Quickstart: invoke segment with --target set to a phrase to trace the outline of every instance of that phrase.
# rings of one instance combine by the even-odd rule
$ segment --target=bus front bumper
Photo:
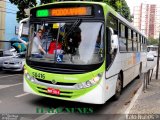
[[[43,86],[33,83],[32,82],[28,80],[27,81],[25,77],[23,79],[24,91],[30,93],[37,95],[38,95],[51,98],[65,100],[70,101],[74,101],[86,103],[97,104],[104,104],[105,102],[103,94],[102,89],[101,83],[98,84],[98,85],[90,87],[91,88],[87,88],[76,90],[70,90],[60,89],[60,95],[54,95],[47,92],[47,86]]]

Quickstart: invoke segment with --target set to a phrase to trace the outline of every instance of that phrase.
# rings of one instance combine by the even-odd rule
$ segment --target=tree
[[[41,0],[41,4],[51,3],[53,0]],[[56,0],[55,1],[56,1]],[[57,0],[58,1],[58,0]]]
[[[37,2],[36,4],[36,0],[8,0],[13,4],[18,6],[16,7],[20,10],[18,11],[17,12],[17,19],[18,23],[21,19],[28,17],[27,16],[24,10],[34,6],[36,6]]]
[[[149,38],[148,39],[148,44],[151,45],[158,45],[159,39],[155,39],[151,37]]]
[[[105,1],[101,0],[92,0],[98,2],[102,2],[102,1],[106,3],[111,6],[111,7],[125,18],[130,21],[131,21],[130,10],[125,0],[103,0]]]

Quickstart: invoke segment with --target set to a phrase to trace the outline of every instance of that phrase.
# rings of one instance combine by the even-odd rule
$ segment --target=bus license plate
[[[60,90],[52,88],[48,88],[47,91],[48,93],[56,95],[60,95]]]

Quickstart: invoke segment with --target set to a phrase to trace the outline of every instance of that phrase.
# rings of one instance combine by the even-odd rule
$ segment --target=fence
[[[153,68],[149,68],[151,69],[146,69],[148,70],[144,71],[143,75],[144,74],[143,87],[143,91],[145,91],[150,83],[152,79],[153,72]]]

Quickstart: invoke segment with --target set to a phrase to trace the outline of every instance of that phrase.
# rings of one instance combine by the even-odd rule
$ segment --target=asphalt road
[[[0,113],[5,113],[0,116],[0,120],[2,118],[8,117],[8,116],[12,118],[17,117],[16,114],[18,114],[19,119],[22,120],[49,120],[54,119],[63,120],[64,118],[69,120],[70,119],[78,119],[82,120],[93,119],[91,120],[98,119],[103,119],[110,118],[111,120],[115,119],[120,118],[120,116],[124,114],[132,98],[142,83],[143,78],[137,79],[136,79],[129,84],[123,91],[121,96],[119,100],[115,101],[112,98],[103,105],[95,105],[82,103],[65,101],[48,98],[47,98],[26,93],[23,92],[22,76],[23,77],[22,73],[17,73],[19,72],[13,73],[0,71]],[[67,111],[65,112],[60,113],[42,114],[37,114],[37,109],[42,109],[40,108],[45,109],[50,108],[59,109],[63,109],[67,108],[71,110],[71,109],[80,108],[88,108],[93,110],[93,112],[89,114],[83,114],[79,112],[73,113]],[[154,65],[156,63],[156,59],[155,61],[150,61],[148,62],[150,66]]]

